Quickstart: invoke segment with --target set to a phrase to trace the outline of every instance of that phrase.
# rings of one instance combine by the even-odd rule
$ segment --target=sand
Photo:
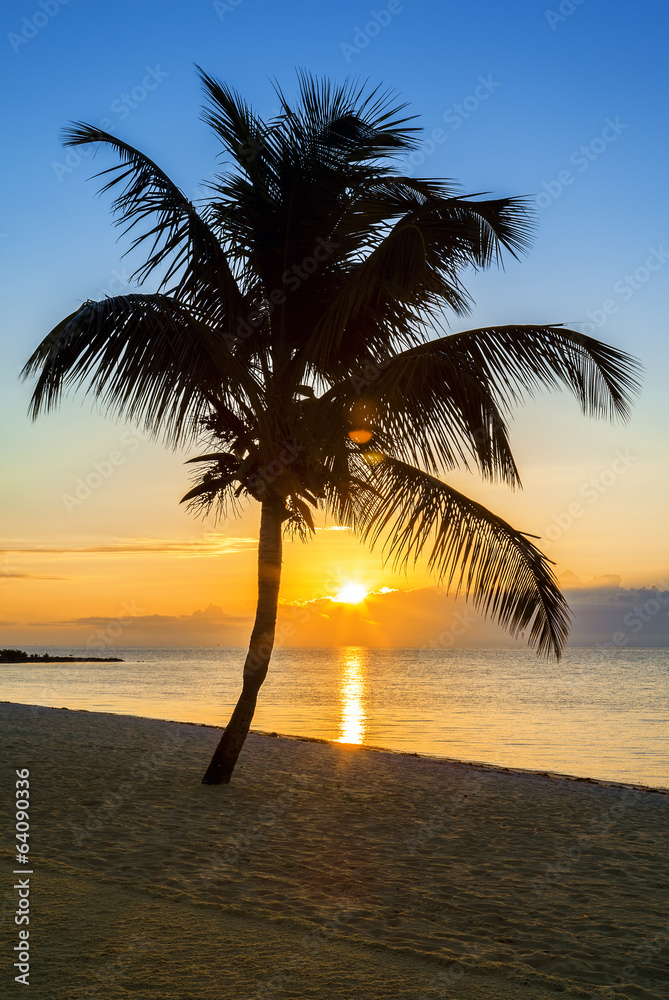
[[[219,734],[215,728],[98,713],[2,704],[2,940],[9,951],[17,941],[12,814],[15,768],[31,769],[30,994],[33,998],[144,998],[154,1000],[321,1000],[538,1000],[575,997],[666,998],[669,994],[669,795],[652,791],[256,733],[250,735],[231,785],[213,788],[198,783]],[[21,996],[21,987],[4,964],[0,995]]]

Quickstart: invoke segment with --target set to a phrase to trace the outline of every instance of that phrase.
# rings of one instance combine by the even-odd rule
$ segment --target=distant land
[[[95,657],[52,656],[49,654],[29,654],[24,651],[13,649],[0,649],[0,663],[10,664],[25,663],[64,663],[87,662],[124,662],[121,658],[111,657],[107,658]]]

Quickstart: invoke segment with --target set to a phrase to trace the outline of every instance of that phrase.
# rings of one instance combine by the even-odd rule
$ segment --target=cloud
[[[622,578],[616,574],[604,574],[597,577],[590,578],[585,581],[580,578],[571,570],[567,569],[558,578],[560,585],[562,589],[586,588],[597,588],[601,589],[616,588],[620,588],[622,583]]]
[[[435,587],[406,590],[385,588],[367,595],[365,600],[357,604],[349,604],[326,597],[306,602],[283,602],[280,607],[277,633],[283,645],[326,647],[344,645],[357,645],[379,647],[439,647],[512,644],[497,627],[484,622],[472,607]]]
[[[323,597],[311,602],[282,603],[279,614],[279,634],[283,623],[294,624],[295,629],[283,636],[284,645],[315,646],[359,645],[424,648],[527,648],[524,639],[514,640],[495,623],[479,615],[472,603],[454,597],[437,588],[420,588],[413,590],[397,590],[370,594],[364,603],[349,606]],[[620,585],[620,578],[612,574],[564,591],[573,617],[569,646],[669,647],[669,583],[659,580],[656,586],[624,589]]]
[[[654,586],[635,588],[588,586],[566,591],[566,595],[573,613],[573,622],[569,641],[571,646],[638,647],[669,647],[669,582],[662,580]]]
[[[70,579],[67,577],[46,575],[20,572],[13,567],[9,559],[5,557],[0,565],[0,580],[5,579],[45,580],[63,580]]]
[[[401,590],[384,589],[370,594],[359,604],[346,604],[324,597],[309,601],[280,602],[275,647],[321,647],[356,646],[448,649],[455,648],[527,648],[524,639],[512,640],[498,625],[481,617],[471,604],[434,587]],[[126,606],[117,617],[102,615],[67,619],[56,622],[0,623],[12,630],[11,641],[85,645],[93,640],[111,646],[247,646],[254,616],[228,614],[220,605],[210,604],[204,608],[178,615],[144,614],[143,609]],[[669,647],[669,584],[659,580],[656,586],[624,589],[611,576],[593,585],[585,585],[565,591],[573,616],[569,645],[577,647]]]
[[[23,573],[12,571],[8,571],[4,572],[0,572],[0,579],[16,579],[61,581],[70,579],[70,577],[54,576],[50,576],[37,574]]]
[[[170,626],[202,627],[208,629],[215,625],[238,626],[246,626],[252,624],[252,616],[228,615],[219,606],[211,604],[202,610],[196,610],[189,614],[176,615],[142,614],[140,609],[125,607],[118,616],[89,616],[51,621],[38,621],[26,622],[28,626],[44,627],[51,626],[81,626],[87,628],[105,627],[120,620],[147,628]]]
[[[20,623],[1,622],[10,632],[5,631],[3,640],[21,644],[87,646],[92,648],[155,647],[173,646],[180,647],[244,646],[248,644],[253,621],[252,616],[227,614],[221,607],[211,604],[203,609],[198,609],[189,614],[173,615],[147,614],[133,604],[123,603],[118,616],[94,615],[54,621],[37,620]]]
[[[139,538],[121,539],[117,542],[105,545],[57,547],[53,546],[7,546],[2,549],[3,553],[40,555],[125,554],[164,553],[182,555],[204,555],[211,556],[233,554],[258,545],[258,538],[236,537],[209,535],[200,539],[188,540],[153,539]]]

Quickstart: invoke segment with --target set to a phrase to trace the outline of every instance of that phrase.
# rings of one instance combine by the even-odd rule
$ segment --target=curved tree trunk
[[[202,781],[206,784],[216,784],[229,783],[236,763],[248,733],[255,710],[258,692],[266,676],[274,642],[281,569],[283,505],[272,501],[262,503],[258,556],[258,601],[255,622],[244,667],[242,692]]]

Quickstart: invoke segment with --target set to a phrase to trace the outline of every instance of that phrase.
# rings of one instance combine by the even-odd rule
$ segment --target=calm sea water
[[[529,651],[381,649],[348,647],[337,649],[277,649],[260,696],[253,728],[482,762],[665,787],[669,786],[669,650],[620,649],[605,653],[592,649],[569,649],[560,664],[544,663]],[[127,648],[92,654],[123,656],[125,663],[0,666],[0,700],[224,725],[239,692],[244,649]],[[30,647],[29,651],[91,656],[88,648]]]

